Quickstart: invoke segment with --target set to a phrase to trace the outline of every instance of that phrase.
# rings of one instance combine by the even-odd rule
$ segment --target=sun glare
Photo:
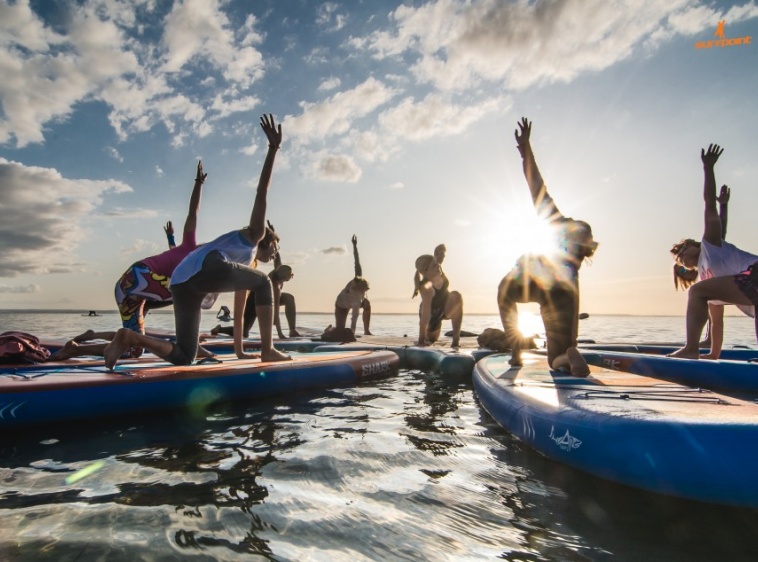
[[[556,249],[554,232],[547,221],[534,215],[533,213],[523,214],[517,218],[517,228],[520,234],[518,239],[519,247],[523,248],[522,253],[544,254],[549,255],[555,253]]]
[[[519,313],[518,326],[521,333],[526,337],[530,337],[534,335],[539,335],[540,337],[544,337],[544,327],[541,316],[538,314],[523,309],[526,307],[519,306]]]

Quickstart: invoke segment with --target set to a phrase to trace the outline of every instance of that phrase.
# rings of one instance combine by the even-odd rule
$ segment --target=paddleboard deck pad
[[[130,415],[141,412],[180,408],[202,408],[218,402],[252,399],[320,388],[333,388],[396,375],[400,366],[397,355],[389,351],[345,351],[338,353],[319,353],[293,354],[291,361],[267,363],[256,359],[237,359],[234,355],[218,356],[219,361],[185,366],[175,366],[155,358],[144,358],[119,363],[113,371],[108,371],[102,361],[82,361],[40,364],[0,370],[0,429],[62,422],[90,418]]]
[[[550,370],[544,357],[534,354],[523,354],[524,367],[510,367],[508,355],[498,354],[481,359],[474,369],[473,384],[481,404],[501,426],[545,456],[596,476],[637,488],[668,495],[708,502],[739,506],[758,507],[758,487],[755,482],[755,468],[758,458],[758,405],[740,399],[647,377],[593,367],[588,378],[577,378]]]
[[[631,353],[595,349],[591,351],[581,350],[582,355],[589,364],[611,369],[647,376],[651,376],[672,382],[726,392],[754,393],[758,391],[758,363],[745,361],[725,360],[687,359],[637,353]]]

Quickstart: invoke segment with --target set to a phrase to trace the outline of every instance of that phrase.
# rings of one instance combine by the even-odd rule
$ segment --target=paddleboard
[[[685,359],[639,353],[628,353],[617,351],[598,350],[589,351],[581,350],[583,357],[590,364],[614,370],[624,371],[640,375],[653,376],[661,379],[686,385],[723,391],[758,392],[758,363],[743,361],[723,360]]]
[[[389,351],[356,351],[335,353],[293,354],[293,361],[266,363],[258,359],[242,360],[232,356],[219,356],[220,361],[181,366],[175,366],[155,358],[146,357],[119,363],[113,371],[108,371],[101,360],[50,363],[0,370],[0,429],[102,417],[132,415],[142,412],[178,408],[203,411],[206,406],[219,402],[252,399],[313,389],[337,387],[397,375],[399,362],[397,355]]]
[[[658,493],[701,501],[738,506],[758,507],[758,487],[755,482],[755,467],[758,460],[758,405],[748,401],[647,377],[592,367],[590,377],[578,378],[549,370],[544,356],[524,353],[524,367],[510,367],[507,355],[493,355],[478,361],[473,374],[474,388],[483,407],[501,426],[545,456],[591,474],[622,484]]]
[[[456,350],[448,348],[408,346],[398,345],[366,344],[360,343],[332,344],[323,344],[315,348],[314,351],[330,352],[359,349],[364,350],[371,350],[384,349],[389,350],[397,354],[400,360],[400,369],[414,369],[426,371],[435,371],[445,376],[465,378],[470,378],[475,363],[481,358],[495,352],[484,349],[471,350],[467,349]]]
[[[615,351],[629,353],[640,353],[656,355],[666,355],[674,352],[682,347],[682,345],[648,344],[598,343],[600,344],[583,344],[578,347],[582,350],[605,351]],[[753,359],[758,359],[758,349],[744,348],[730,348],[721,350],[720,359],[730,360],[745,361]],[[701,355],[709,354],[710,350],[704,348],[700,350]]]

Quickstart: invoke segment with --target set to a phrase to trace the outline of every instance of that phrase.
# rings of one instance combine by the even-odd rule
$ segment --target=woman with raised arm
[[[122,275],[115,287],[115,297],[124,327],[144,335],[145,330],[144,326],[145,306],[148,302],[148,309],[160,308],[171,304],[172,296],[169,287],[170,279],[176,266],[191,252],[197,247],[196,237],[197,219],[201,196],[202,186],[207,176],[203,171],[202,162],[198,161],[195,181],[190,199],[188,212],[184,225],[181,245],[171,247],[174,232],[169,222],[165,229],[169,242],[169,250],[136,262]],[[143,351],[138,346],[128,351],[131,357],[139,357]],[[171,237],[167,228],[171,228]]]
[[[278,236],[265,226],[267,195],[276,155],[282,140],[281,125],[276,126],[273,115],[261,117],[261,126],[268,140],[268,148],[259,181],[249,224],[242,229],[229,232],[193,251],[174,270],[171,285],[174,306],[176,343],[147,336],[125,329],[120,329],[104,353],[106,367],[112,368],[125,350],[135,346],[141,346],[175,365],[190,365],[197,355],[202,303],[208,294],[223,292],[235,292],[234,307],[234,322],[235,326],[234,349],[238,358],[258,358],[258,354],[245,354],[242,342],[244,306],[248,290],[256,293],[255,303],[260,324],[261,342],[260,358],[264,361],[281,361],[290,358],[273,347],[273,296],[270,281],[265,274],[251,267],[255,259],[267,263],[277,252]]]
[[[357,245],[357,236],[353,235],[352,240],[354,260],[354,277],[343,289],[338,295],[335,302],[335,328],[342,330],[346,327],[348,313],[352,310],[351,329],[355,335],[360,308],[364,311],[362,315],[364,335],[373,335],[370,331],[371,306],[370,301],[366,298],[366,294],[369,289],[368,281],[362,276],[362,272]],[[331,325],[327,330],[331,329]]]
[[[704,233],[701,242],[690,239],[683,240],[672,248],[677,265],[699,275],[700,281],[689,287],[686,324],[686,341],[684,347],[674,352],[670,356],[695,359],[699,357],[700,337],[706,323],[710,320],[711,352],[704,357],[714,359],[719,358],[723,342],[723,303],[736,305],[744,314],[755,318],[755,306],[758,295],[756,283],[758,256],[740,249],[724,240],[722,221],[717,211],[715,165],[723,151],[718,144],[710,144],[707,151],[701,148],[701,157],[704,173]],[[717,305],[709,301],[721,301]]]
[[[699,343],[699,348],[712,348],[712,324],[716,324],[716,329],[723,334],[723,320],[724,304],[709,303],[709,319],[706,325],[706,337]],[[698,271],[697,267],[690,269],[675,261],[673,268],[675,290],[681,289],[686,290],[698,280]],[[726,240],[728,217],[728,205],[730,197],[730,188],[724,184],[717,199],[719,209],[718,213],[721,226],[721,236],[722,242]],[[720,354],[720,347],[701,357],[710,359],[717,359]],[[673,246],[671,252],[675,257],[685,240]]]
[[[449,282],[440,265],[445,258],[446,248],[442,243],[436,247],[433,255],[421,255],[415,260],[414,289],[412,298],[421,295],[421,301],[419,309],[419,336],[416,344],[421,347],[427,346],[437,341],[441,331],[442,319],[451,319],[453,331],[451,347],[455,348],[459,347],[463,313],[463,300],[459,291],[449,291]]]
[[[588,376],[589,368],[577,349],[579,297],[578,272],[585,258],[591,258],[597,247],[590,225],[585,222],[566,217],[560,212],[548,192],[537,165],[530,142],[531,124],[526,118],[522,118],[515,133],[518,149],[523,161],[523,169],[533,202],[538,214],[548,222],[554,231],[556,250],[554,255],[524,255],[519,258],[515,266],[500,283],[498,291],[498,302],[501,319],[506,337],[512,352],[511,365],[521,365],[521,349],[533,347],[533,342],[522,335],[518,328],[518,316],[517,303],[536,302],[539,306],[546,333],[548,362],[552,369],[569,371],[575,376]]]
[[[284,307],[289,329],[289,338],[301,337],[296,328],[296,306],[294,296],[288,293],[282,292],[283,284],[292,279],[294,275],[290,266],[282,263],[278,250],[274,257],[274,268],[268,275],[272,284],[274,303],[274,322],[279,339],[287,339],[282,330],[280,319],[280,308]],[[247,297],[244,314],[243,329],[243,337],[247,338],[257,318],[255,303],[255,293],[250,292]],[[212,335],[222,334],[234,336],[234,327],[223,327],[219,324],[210,331]],[[268,221],[269,229],[274,231],[274,227]]]

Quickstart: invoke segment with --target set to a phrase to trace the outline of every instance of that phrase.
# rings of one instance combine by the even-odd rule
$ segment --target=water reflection
[[[439,375],[404,371],[397,377],[372,384],[217,410],[203,420],[180,417],[153,417],[134,422],[98,422],[5,436],[0,447],[0,516],[0,559],[49,560],[104,558],[110,560],[161,559],[235,560],[246,556],[257,559],[406,560],[491,559],[530,560],[602,560],[614,556],[628,559],[694,557],[701,553],[738,560],[758,545],[749,531],[757,523],[755,514],[688,504],[613,486],[548,461],[509,436],[478,406],[470,384],[451,384]],[[66,477],[101,460],[103,466],[70,486],[65,484]]]

